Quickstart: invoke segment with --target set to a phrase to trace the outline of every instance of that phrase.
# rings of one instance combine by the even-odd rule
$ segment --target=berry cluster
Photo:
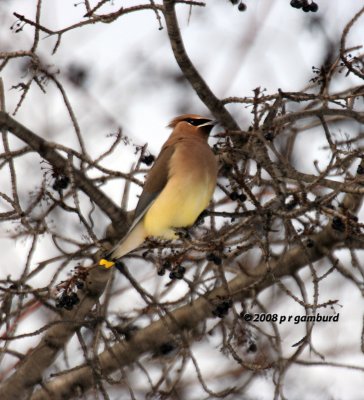
[[[299,199],[295,195],[291,195],[287,197],[285,201],[284,206],[287,211],[290,211],[294,209],[299,203]]]
[[[169,277],[172,280],[176,279],[180,280],[183,279],[184,275],[186,271],[186,269],[185,267],[181,265],[177,265],[175,269],[170,272]]]
[[[53,173],[53,176],[55,180],[52,186],[53,189],[59,192],[61,192],[68,187],[70,180],[67,176],[62,174],[57,176],[56,177]]]
[[[213,253],[208,253],[206,256],[206,260],[209,261],[213,262],[216,265],[220,265],[222,264],[222,260],[221,257],[220,257]]]
[[[264,134],[264,138],[268,141],[273,141],[274,137],[274,132],[270,131],[269,131]]]
[[[158,352],[161,355],[166,355],[173,351],[176,347],[177,346],[173,343],[171,342],[167,342],[165,343],[164,343],[159,347]]]
[[[80,300],[77,294],[77,290],[83,289],[85,284],[85,280],[87,276],[87,269],[78,265],[75,269],[74,275],[69,279],[65,281],[60,282],[56,288],[57,292],[56,307],[59,308],[63,308],[67,310],[72,310],[74,306],[78,304]]]
[[[169,260],[165,260],[167,261],[164,261],[162,265],[158,268],[158,275],[160,276],[164,276],[166,271],[167,270],[171,270],[171,262]]]
[[[345,230],[345,224],[341,218],[337,216],[335,216],[332,221],[332,228],[340,232],[344,232]]]
[[[80,300],[76,292],[72,292],[68,294],[67,295],[66,291],[60,294],[56,301],[56,307],[59,308],[63,308],[67,310],[72,310],[74,306],[78,304]]]
[[[230,0],[230,3],[234,5],[235,5],[239,3],[238,8],[238,10],[242,12],[246,10],[247,7],[245,3],[241,1],[237,0]]]
[[[215,307],[212,311],[213,316],[220,318],[222,318],[228,314],[229,310],[232,306],[233,305],[233,301],[230,299],[222,299]]]
[[[319,7],[318,8],[318,4],[313,1],[310,3],[309,4],[308,0],[291,0],[290,5],[294,8],[301,9],[305,12],[317,12]]]
[[[157,272],[159,276],[164,276],[166,272],[166,270],[170,270],[169,277],[172,280],[176,279],[180,280],[183,279],[186,269],[183,265],[179,264],[176,265],[172,267],[171,260],[167,260],[163,262],[162,267],[158,268],[158,272]]]
[[[250,353],[254,353],[258,350],[257,345],[254,340],[249,340],[247,344],[247,352]]]
[[[81,87],[80,88],[84,87],[88,77],[88,72],[87,68],[79,64],[73,63],[71,63],[67,68],[66,74],[69,81],[77,87]]]
[[[68,186],[70,182],[70,178],[65,174],[63,170],[52,166],[47,162],[42,160],[41,164],[45,164],[46,166],[40,168],[45,171],[44,174],[45,177],[51,176],[53,180],[52,189],[62,194],[62,191],[66,189]]]
[[[247,197],[244,193],[239,194],[238,192],[234,191],[230,193],[229,196],[232,201],[234,201],[238,200],[242,202],[246,201]]]

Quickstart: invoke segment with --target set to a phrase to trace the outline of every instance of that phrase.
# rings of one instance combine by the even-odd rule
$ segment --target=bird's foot
[[[104,268],[108,269],[114,266],[115,264],[115,262],[111,260],[108,260],[104,258],[102,258],[99,262],[99,266],[103,266]]]
[[[102,258],[99,262],[99,266],[101,266],[107,269],[114,267],[120,272],[123,273],[124,265],[120,260],[109,260]]]
[[[190,239],[191,237],[190,233],[189,228],[177,228],[173,229],[177,237],[181,239]]]

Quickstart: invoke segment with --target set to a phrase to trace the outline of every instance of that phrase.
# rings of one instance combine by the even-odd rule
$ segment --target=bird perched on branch
[[[165,239],[177,239],[177,235],[175,229],[188,227],[194,224],[200,214],[208,205],[215,189],[217,177],[217,161],[207,142],[211,130],[218,122],[207,118],[193,114],[185,114],[173,119],[168,126],[174,130],[163,146],[159,155],[147,176],[142,193],[139,199],[131,226],[127,233],[113,249],[98,263],[106,268],[114,266],[114,262],[141,245],[147,237],[157,237]]]

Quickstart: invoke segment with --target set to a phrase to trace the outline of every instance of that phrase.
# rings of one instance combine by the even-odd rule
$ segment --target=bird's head
[[[179,131],[185,134],[199,135],[207,138],[210,133],[212,129],[218,122],[218,121],[195,114],[184,114],[175,118],[169,123],[168,127],[173,128],[175,133]]]

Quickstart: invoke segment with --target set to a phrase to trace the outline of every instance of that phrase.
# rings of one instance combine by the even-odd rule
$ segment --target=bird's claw
[[[175,228],[174,231],[177,236],[181,239],[190,239],[191,237],[190,233],[188,228]]]

